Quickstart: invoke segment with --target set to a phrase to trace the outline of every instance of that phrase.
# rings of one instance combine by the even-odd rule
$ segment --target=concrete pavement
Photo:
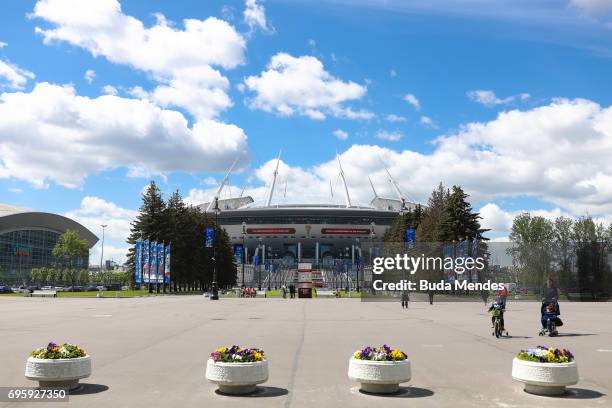
[[[23,376],[25,360],[30,351],[51,341],[76,343],[87,349],[94,359],[94,372],[79,395],[71,395],[69,403],[54,403],[52,407],[241,407],[369,407],[373,406],[462,407],[612,407],[612,303],[561,303],[565,324],[557,338],[539,337],[539,304],[531,302],[509,303],[506,322],[511,338],[497,339],[491,336],[490,319],[483,304],[467,302],[425,303],[411,301],[409,310],[402,310],[398,302],[363,303],[356,299],[225,299],[215,302],[201,296],[167,296],[129,299],[38,298],[0,297],[0,330],[2,341],[2,363],[0,367],[0,386],[33,386]],[[511,378],[511,361],[518,350],[539,344],[569,348],[576,355],[581,380],[565,398],[547,398],[527,394]],[[215,394],[215,387],[204,380],[204,364],[210,352],[219,346],[233,344],[262,347],[269,359],[270,377],[257,394],[249,397],[229,397]],[[348,358],[357,348],[384,343],[402,349],[412,361],[413,378],[396,396],[380,397],[359,393],[357,384],[347,379]],[[0,406],[41,407],[41,403],[0,403]]]

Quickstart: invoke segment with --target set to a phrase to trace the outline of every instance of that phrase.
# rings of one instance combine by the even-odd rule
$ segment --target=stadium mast
[[[273,172],[273,177],[269,192],[266,207],[270,207],[273,196],[275,185],[276,180],[278,173],[278,169],[280,161],[282,150],[280,150],[279,153],[274,173]]]
[[[397,194],[399,199],[401,202],[401,210],[399,211],[403,212],[406,208],[406,199],[404,195],[402,193],[399,187],[399,185],[394,179],[390,173],[387,167],[383,164],[383,166],[388,176],[390,182],[394,188]]]
[[[374,198],[378,198],[378,196],[371,179],[368,175],[368,179],[372,190],[374,195]]]
[[[345,192],[345,196],[346,206],[349,209],[352,205],[347,185],[344,173],[342,167],[340,159],[340,157],[337,153],[337,159],[339,167],[340,175],[340,176],[342,180]]]
[[[238,160],[238,158],[237,157],[222,180],[215,195],[209,204],[206,210],[206,212],[208,212],[212,210],[216,201],[218,200],[223,188],[229,177],[232,171]]]

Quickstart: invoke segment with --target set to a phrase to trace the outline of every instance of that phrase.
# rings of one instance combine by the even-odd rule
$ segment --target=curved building
[[[4,204],[0,204],[0,281],[19,283],[27,281],[32,268],[54,265],[55,261],[52,251],[60,235],[70,229],[76,231],[80,237],[88,242],[90,249],[98,240],[97,236],[81,224],[69,218],[57,214],[33,211]],[[77,266],[87,268],[89,263],[89,254],[77,260]]]

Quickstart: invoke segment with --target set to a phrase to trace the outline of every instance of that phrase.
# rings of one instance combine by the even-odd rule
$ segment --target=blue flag
[[[205,231],[205,247],[208,248],[212,248],[214,244],[215,232],[215,228],[213,227],[207,227]]]

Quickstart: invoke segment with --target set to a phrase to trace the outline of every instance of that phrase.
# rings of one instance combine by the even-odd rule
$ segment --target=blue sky
[[[476,209],[480,209],[493,238],[506,236],[513,214],[527,210],[548,216],[591,214],[608,222],[612,217],[612,119],[610,81],[612,66],[612,8],[607,0],[516,1],[487,0],[380,1],[372,0],[344,1],[255,0],[239,1],[99,1],[95,7],[83,7],[81,2],[47,0],[4,2],[0,18],[0,202],[69,215],[96,230],[101,223],[109,223],[106,252],[121,261],[130,220],[139,205],[141,190],[151,178],[157,181],[166,194],[178,188],[190,203],[208,200],[225,170],[237,156],[241,165],[224,194],[236,196],[243,188],[257,200],[263,200],[278,150],[282,148],[281,189],[287,184],[287,196],[277,193],[277,201],[341,201],[335,154],[340,154],[355,202],[368,202],[371,197],[367,176],[371,176],[380,195],[394,196],[381,164],[384,160],[408,197],[423,202],[438,182],[464,185]],[[330,180],[337,194],[330,196]]]

